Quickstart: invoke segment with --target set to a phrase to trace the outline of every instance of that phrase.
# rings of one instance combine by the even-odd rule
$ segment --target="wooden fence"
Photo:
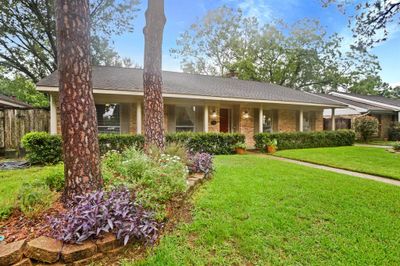
[[[32,131],[42,131],[49,132],[49,125],[50,115],[48,110],[42,109],[4,109],[0,111],[0,153],[20,153],[21,149],[20,141],[25,134]]]

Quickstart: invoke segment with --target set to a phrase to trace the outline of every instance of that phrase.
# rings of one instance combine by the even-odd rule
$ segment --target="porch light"
[[[214,110],[213,109],[211,116],[213,118],[217,118],[217,112]]]
[[[248,119],[250,117],[248,111],[247,110],[243,112],[243,117],[244,119]]]

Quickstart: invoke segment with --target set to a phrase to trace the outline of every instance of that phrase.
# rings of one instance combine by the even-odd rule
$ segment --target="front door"
[[[220,109],[220,132],[228,133],[230,128],[230,123],[229,109]]]

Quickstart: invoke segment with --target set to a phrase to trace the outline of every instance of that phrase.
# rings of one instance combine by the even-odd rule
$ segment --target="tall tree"
[[[400,1],[396,0],[366,0],[358,1],[350,0],[352,1],[332,0],[321,0],[324,6],[336,3],[340,10],[346,13],[350,14],[349,24],[352,28],[354,35],[357,39],[356,46],[360,48],[365,48],[373,46],[378,43],[386,40],[391,30],[396,31],[400,25]]]
[[[7,71],[15,72],[26,75],[35,82],[52,72],[57,68],[57,51],[56,42],[54,0],[9,0],[7,1],[2,1],[0,7],[0,66],[5,66]],[[138,0],[91,0],[90,5],[91,31],[95,41],[92,46],[95,57],[99,54],[103,57],[108,54],[112,58],[105,61],[99,60],[102,63],[111,61],[116,56],[112,53],[102,53],[98,48],[104,48],[109,52],[110,49],[108,40],[112,34],[120,34],[124,32],[133,30],[132,21],[136,15]],[[101,40],[102,46],[96,46]],[[99,58],[94,57],[95,60]]]
[[[164,0],[148,0],[148,8],[145,15],[146,19],[146,25],[143,30],[145,38],[144,65],[143,77],[145,122],[145,146],[148,147],[154,145],[163,150],[165,141],[164,136],[163,122],[164,118],[164,111],[162,93],[162,49],[163,31],[166,21],[164,10]]]
[[[65,186],[62,200],[67,203],[76,195],[87,193],[101,188],[103,183],[100,170],[100,155],[99,151],[97,121],[92,86],[92,77],[90,55],[90,29],[89,4],[88,0],[56,0],[56,24],[57,42],[60,97],[61,125],[63,144],[63,154],[65,173]]]
[[[292,25],[288,25],[279,20],[269,24],[260,25],[256,17],[244,17],[240,9],[236,10],[224,6],[210,12],[204,17],[194,24],[177,39],[177,49],[172,49],[171,53],[182,59],[182,67],[185,72],[219,75],[223,75],[230,71],[235,71],[240,79],[255,80],[269,82],[301,90],[317,92],[324,92],[341,88],[347,88],[355,82],[370,76],[376,76],[380,67],[376,57],[363,50],[352,49],[346,50],[343,46],[343,39],[336,34],[328,35],[323,27],[316,21],[306,19],[298,21]]]

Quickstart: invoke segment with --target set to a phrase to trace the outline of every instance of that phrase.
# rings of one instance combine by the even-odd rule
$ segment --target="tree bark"
[[[164,114],[164,110],[162,94],[162,49],[163,31],[166,20],[164,13],[164,0],[148,0],[148,8],[145,15],[146,17],[146,25],[143,30],[145,38],[144,70],[143,75],[144,98],[145,124],[144,122],[145,138],[145,147],[147,148],[152,145],[162,149],[164,148],[164,131],[163,126]]]
[[[56,0],[56,18],[58,63],[60,96],[61,126],[63,142],[63,154],[65,173],[65,187],[62,199],[64,203],[68,203],[76,195],[81,195],[101,188],[103,183],[100,170],[100,160],[96,112],[92,90],[92,77],[90,61],[89,5],[88,0]]]

